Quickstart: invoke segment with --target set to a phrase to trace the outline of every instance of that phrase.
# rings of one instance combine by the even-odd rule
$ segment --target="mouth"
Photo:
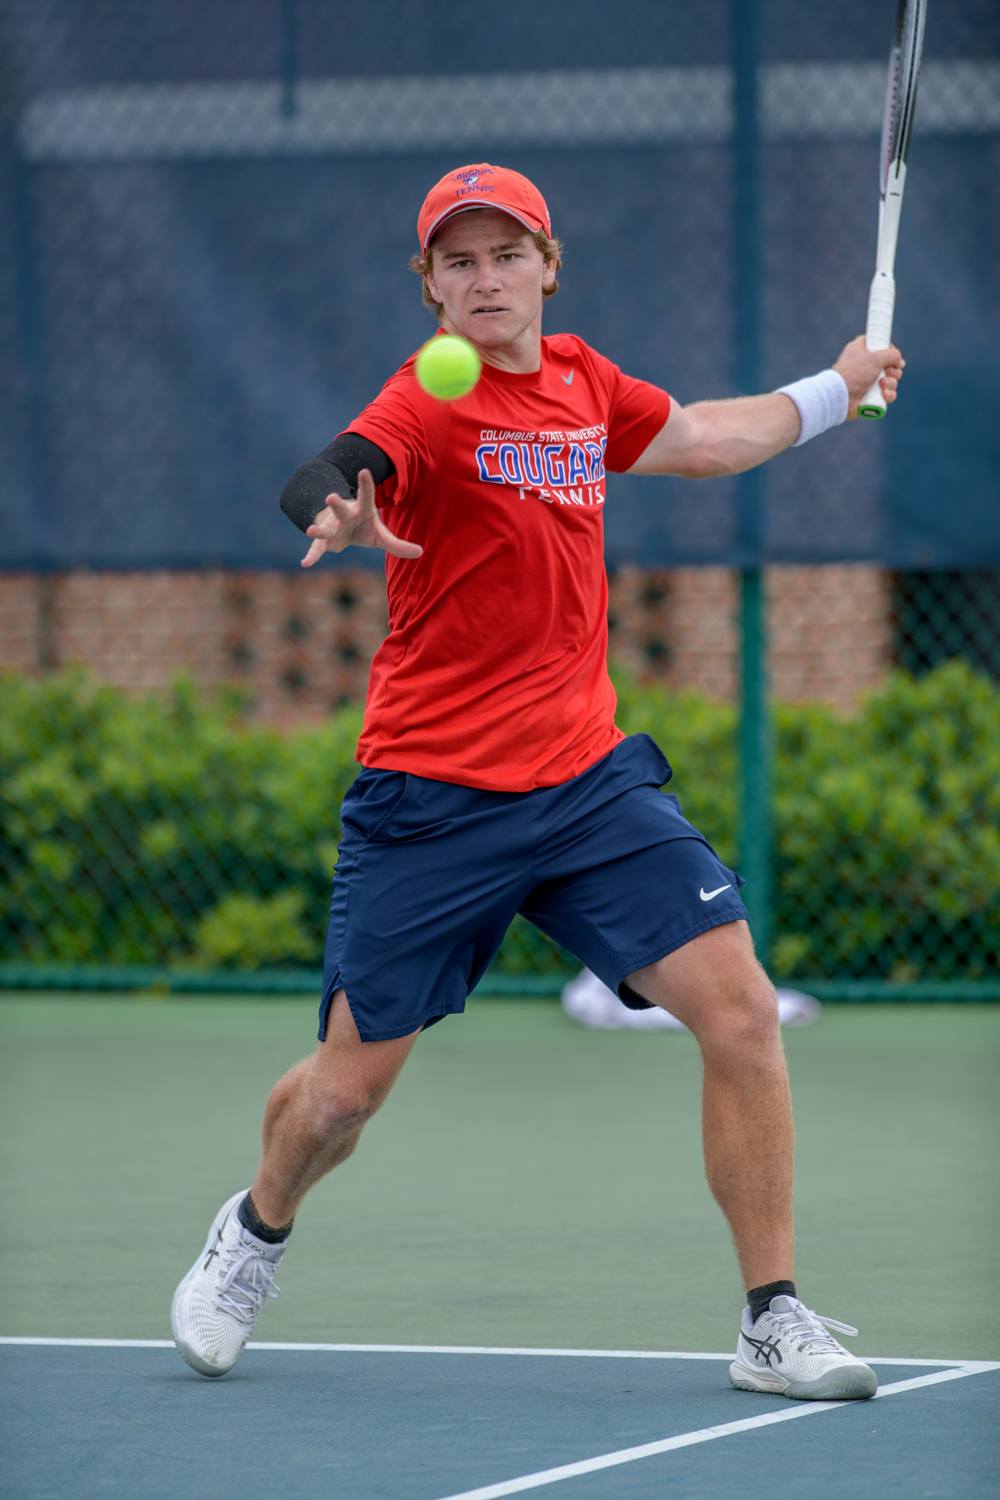
[[[507,307],[487,306],[480,306],[472,310],[474,316],[502,314],[509,312],[511,310]]]

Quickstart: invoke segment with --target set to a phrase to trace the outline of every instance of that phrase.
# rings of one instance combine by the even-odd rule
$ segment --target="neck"
[[[481,343],[464,330],[454,326],[446,314],[440,319],[440,325],[445,332],[462,337],[473,344],[483,363],[511,373],[534,373],[541,369],[541,336],[542,318],[540,309],[538,315],[526,329],[508,344],[495,345]]]

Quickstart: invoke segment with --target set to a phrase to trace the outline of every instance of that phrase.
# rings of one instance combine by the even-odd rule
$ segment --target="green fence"
[[[208,700],[182,682],[166,697],[134,698],[71,671],[30,682],[15,675],[0,679],[0,985],[280,991],[314,987],[321,958],[331,871],[335,862],[340,802],[354,775],[359,711],[347,708],[319,726],[283,734],[246,720],[239,698],[224,694]],[[905,611],[917,608],[914,580],[903,576],[895,582],[896,653],[923,651],[847,719],[818,704],[772,706],[770,972],[823,998],[1000,998],[1000,696],[988,640],[970,627],[996,618],[980,608],[984,577],[933,580],[937,613],[927,626],[951,655],[921,645]],[[699,696],[620,682],[620,726],[653,734],[675,767],[672,789],[727,862],[738,862],[739,770],[737,709]],[[528,924],[517,918],[483,986],[484,992],[554,993],[578,965]]]
[[[169,695],[136,699],[72,670],[32,682],[12,674],[0,679],[0,985],[20,987],[287,990],[312,985],[321,962],[330,884],[340,832],[339,805],[358,768],[353,754],[362,719],[358,708],[344,709],[321,726],[284,734],[245,721],[241,696],[226,691],[209,699],[181,680]],[[548,976],[560,986],[578,965],[520,918],[508,935],[496,965],[499,976],[531,989]]]

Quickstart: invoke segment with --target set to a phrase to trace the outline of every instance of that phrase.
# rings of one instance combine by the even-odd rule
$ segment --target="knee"
[[[765,1054],[780,1046],[780,1028],[776,993],[765,973],[755,965],[753,970],[731,983],[720,985],[715,995],[702,1007],[698,1027],[693,1027],[704,1050],[734,1053],[744,1056]]]
[[[721,997],[719,1011],[722,1025],[735,1036],[744,1037],[748,1040],[776,1035],[779,1030],[777,998],[774,987],[764,972],[758,968],[757,973],[751,973]]]
[[[770,1059],[769,1066],[781,1051],[777,998],[773,986],[756,958],[745,922],[733,922],[711,929],[654,964],[626,977],[631,987],[677,1016],[696,1036],[707,1061]]]
[[[347,1135],[358,1134],[382,1103],[381,1095],[362,1086],[355,1086],[323,1089],[314,1100],[314,1127],[316,1134],[326,1141],[332,1141]]]

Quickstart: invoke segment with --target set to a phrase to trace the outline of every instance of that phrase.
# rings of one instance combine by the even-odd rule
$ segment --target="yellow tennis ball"
[[[471,391],[480,377],[481,361],[474,347],[461,337],[441,335],[433,338],[422,348],[416,359],[415,371],[417,380],[425,391],[439,399],[449,401],[459,399]]]

